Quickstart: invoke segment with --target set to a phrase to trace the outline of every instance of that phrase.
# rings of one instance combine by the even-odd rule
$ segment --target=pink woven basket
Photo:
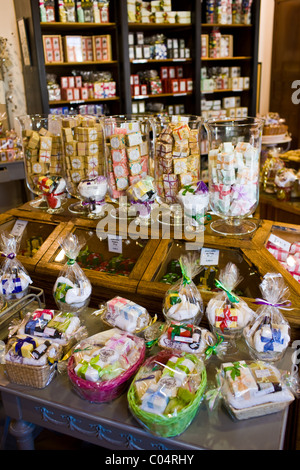
[[[84,379],[77,376],[74,370],[75,366],[75,361],[73,356],[71,356],[68,362],[68,375],[76,391],[80,397],[94,403],[100,403],[114,400],[122,394],[126,388],[129,380],[136,372],[144,361],[146,348],[144,340],[138,337],[125,334],[128,336],[134,341],[140,353],[138,361],[132,365],[132,366],[117,377],[110,380],[99,382],[92,382]]]

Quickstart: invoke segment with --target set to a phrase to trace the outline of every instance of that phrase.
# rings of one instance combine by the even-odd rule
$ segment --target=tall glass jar
[[[19,132],[22,137],[22,146],[24,157],[26,182],[29,189],[34,195],[41,196],[31,202],[31,206],[53,213],[60,212],[66,199],[66,182],[64,172],[62,157],[61,124],[61,117],[56,115],[40,115],[25,115],[17,117],[17,122],[19,125]]]
[[[257,208],[259,200],[259,185],[260,157],[262,136],[263,120],[256,118],[247,117],[243,118],[210,119],[205,122],[208,137],[209,189],[211,211],[221,218],[211,223],[211,229],[223,235],[242,235],[253,232],[257,227],[255,221],[248,219]]]
[[[101,119],[96,116],[90,116],[75,115],[62,117],[62,134],[64,165],[65,169],[68,193],[79,201],[69,206],[69,211],[80,216],[86,216],[90,218],[101,218],[104,214],[104,208],[106,203],[107,183],[105,172],[105,165],[102,128],[100,122]]]
[[[152,152],[154,156],[155,180],[159,196],[165,204],[170,212],[170,218],[164,219],[164,213],[159,214],[160,221],[172,225],[182,224],[182,208],[188,220],[187,223],[191,226],[197,224],[198,216],[195,212],[195,208],[198,203],[192,203],[191,198],[196,192],[191,190],[197,187],[201,177],[201,157],[200,152],[201,130],[203,124],[203,120],[200,116],[186,115],[171,115],[169,116],[159,116],[154,119],[154,135]],[[206,205],[201,203],[201,212],[204,214],[207,208]],[[188,204],[186,204],[182,193],[189,196]],[[199,199],[199,195],[195,196],[195,200]],[[191,210],[187,210],[188,205]]]
[[[150,146],[153,135],[150,116],[144,115],[119,115],[107,117],[102,120],[104,139],[106,166],[108,185],[108,193],[112,201],[117,207],[113,209],[114,215],[118,218],[124,218],[135,219],[137,214],[137,208],[133,208],[133,202],[127,197],[129,188],[133,185],[145,178],[153,175],[153,164],[150,152]],[[130,211],[131,206],[134,210]]]

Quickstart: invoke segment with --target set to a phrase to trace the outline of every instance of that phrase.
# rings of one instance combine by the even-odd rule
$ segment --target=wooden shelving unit
[[[150,100],[157,98],[166,105],[178,103],[178,98],[181,97],[187,114],[201,115],[201,99],[208,96],[213,101],[215,93],[218,99],[231,93],[240,93],[240,90],[218,90],[201,92],[201,67],[235,66],[240,65],[244,76],[250,76],[250,88],[241,93],[242,106],[248,106],[249,115],[256,115],[258,42],[260,7],[260,0],[253,0],[251,24],[229,24],[223,25],[206,23],[206,0],[186,0],[184,6],[180,0],[172,0],[172,10],[191,10],[191,24],[139,23],[128,22],[127,0],[110,0],[110,23],[63,23],[59,22],[47,23],[40,22],[39,2],[35,0],[14,0],[17,20],[24,17],[27,30],[31,62],[31,66],[23,66],[28,114],[39,113],[47,114],[54,102],[49,103],[47,87],[47,73],[55,73],[59,76],[71,73],[71,68],[100,71],[110,70],[117,84],[117,98],[109,100],[109,114],[131,114],[133,101],[141,99]],[[112,61],[49,64],[45,64],[42,38],[43,34],[82,35],[110,34],[112,39]],[[131,96],[130,74],[149,69],[159,68],[164,65],[181,65],[184,70],[184,77],[193,79],[194,86],[192,93],[165,93],[157,95]],[[147,35],[162,34],[167,38],[184,38],[191,51],[191,58],[181,58],[156,60],[142,59],[129,59],[129,51],[128,36],[130,32],[143,32]],[[209,34],[216,26],[225,34],[232,34],[234,38],[234,57],[220,58],[201,57],[201,34]],[[66,104],[65,100],[60,100],[56,105]],[[96,100],[102,103],[108,99]],[[86,99],[85,103],[94,102]],[[76,101],[82,104],[82,99]]]

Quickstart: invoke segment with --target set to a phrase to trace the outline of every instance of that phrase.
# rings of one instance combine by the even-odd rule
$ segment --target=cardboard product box
[[[82,37],[80,36],[66,36],[63,38],[64,48],[65,58],[67,62],[83,62],[82,43]]]
[[[220,46],[220,56],[223,57],[233,57],[233,36],[231,35],[221,35]]]
[[[71,101],[74,99],[73,92],[73,88],[63,88],[61,91],[61,96],[62,100]]]
[[[94,60],[93,55],[93,40],[91,36],[82,36],[82,47],[83,61],[92,61]]]
[[[64,57],[62,45],[62,39],[60,35],[44,35],[43,38],[43,44],[45,60],[45,63],[61,63],[64,61]]]
[[[209,56],[209,35],[203,34],[201,36],[201,57],[203,57],[204,58]]]
[[[111,35],[101,35],[99,36],[93,36],[93,47],[95,60],[110,61],[112,60],[111,39]],[[102,59],[97,59],[97,55],[99,58],[101,54]]]

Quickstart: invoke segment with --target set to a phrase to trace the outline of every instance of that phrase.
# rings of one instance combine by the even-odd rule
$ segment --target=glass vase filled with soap
[[[29,189],[37,198],[29,203],[32,207],[52,213],[61,212],[67,196],[66,185],[62,155],[61,122],[61,116],[53,115],[37,115],[24,115],[16,118],[19,134],[22,138],[22,148],[24,156],[26,183]]]
[[[229,236],[234,235],[241,236],[253,232],[258,227],[254,220],[249,219],[257,208],[259,200],[259,187],[260,157],[262,137],[263,120],[256,118],[246,117],[240,118],[208,119],[205,123],[208,139],[209,184],[210,204],[211,210],[220,218],[210,223],[211,229],[220,234]]]

